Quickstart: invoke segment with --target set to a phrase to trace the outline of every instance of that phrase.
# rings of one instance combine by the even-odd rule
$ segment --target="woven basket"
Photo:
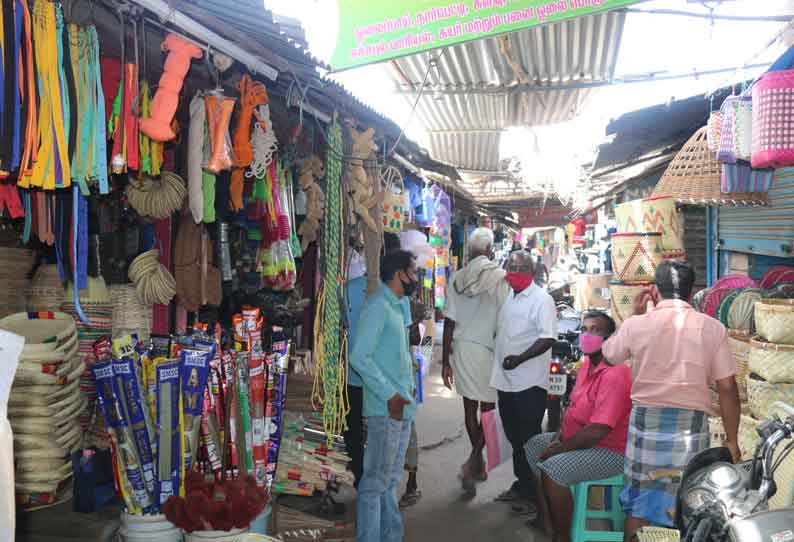
[[[782,383],[770,383],[751,373],[746,379],[747,385],[748,404],[753,417],[760,419],[765,419],[769,417],[773,404],[778,401],[782,401],[788,404],[794,404],[794,384]]]
[[[49,311],[59,311],[65,296],[65,292],[64,287],[60,279],[56,265],[41,265],[36,271],[27,292],[27,306],[26,310],[30,312]]]
[[[705,314],[717,319],[717,313],[721,300],[734,289],[723,287],[721,288],[710,288],[705,296],[701,306],[701,311]]]
[[[739,391],[740,399],[743,404],[747,401],[747,390],[746,379],[751,370],[749,361],[750,351],[750,343],[749,339],[735,336],[729,336],[728,341],[728,345],[733,359],[736,364],[737,368],[736,380]]]
[[[668,258],[681,258],[685,256],[683,241],[683,230],[682,217],[677,208],[675,200],[665,197],[655,197],[635,200],[615,206],[615,211],[617,230],[618,234],[627,233],[658,232],[662,234],[663,257]]]
[[[755,322],[758,333],[762,338],[769,342],[780,344],[794,345],[794,300],[782,299],[764,299],[755,303]]]
[[[678,530],[658,527],[642,527],[636,534],[637,542],[680,542],[680,534]]]
[[[621,281],[628,284],[646,283],[654,281],[656,268],[663,259],[662,234],[655,232],[649,233],[636,233],[616,234],[611,236],[612,246],[612,261],[616,277]]]
[[[794,346],[782,345],[771,343],[754,338],[750,343],[751,347],[749,353],[749,367],[751,371],[770,383],[794,383]]]
[[[761,288],[768,289],[772,288],[776,283],[778,277],[782,274],[789,271],[794,271],[794,268],[787,266],[774,266],[767,270],[764,274],[760,282]]]
[[[728,321],[727,328],[738,331],[748,335],[754,333],[755,329],[755,302],[759,301],[762,297],[761,291],[757,289],[745,289],[739,293],[731,304],[728,316]]]
[[[735,300],[741,292],[741,290],[736,289],[731,291],[720,300],[716,314],[716,318],[727,328],[729,324],[729,312],[732,305]]]
[[[4,282],[8,279],[19,279],[26,278],[33,266],[35,261],[35,254],[32,250],[17,248],[0,247],[0,279]]]
[[[152,321],[152,307],[141,304],[138,299],[135,287],[130,284],[125,285],[115,285],[110,287],[110,294],[113,303],[112,322],[112,330],[113,338],[129,334],[136,334],[141,341],[148,341],[150,336]]]
[[[669,165],[653,192],[653,197],[664,196],[671,197],[681,203],[707,205],[740,205],[767,204],[767,194],[743,193],[721,194],[721,165],[712,151],[708,148],[707,137],[707,128],[704,126],[691,137]]]
[[[732,274],[721,277],[712,286],[712,288],[718,288],[722,287],[735,289],[753,287],[753,288],[758,287],[758,283],[754,280],[746,275],[742,274]]]
[[[612,316],[615,321],[617,326],[620,326],[625,320],[634,315],[634,301],[637,295],[650,286],[650,283],[638,284],[627,284],[612,282],[610,285],[611,311]]]
[[[702,289],[697,292],[692,296],[691,303],[694,309],[698,311],[698,312],[702,312],[702,307],[705,297],[708,293],[708,289]]]
[[[707,124],[707,145],[710,151],[716,154],[719,149],[720,141],[721,119],[720,112],[716,111],[710,114]]]
[[[741,414],[739,428],[737,438],[739,447],[742,454],[742,460],[748,460],[752,459],[757,444],[760,438],[757,433],[758,420],[748,415]],[[710,447],[718,447],[723,446],[727,438],[721,416],[709,417]]]

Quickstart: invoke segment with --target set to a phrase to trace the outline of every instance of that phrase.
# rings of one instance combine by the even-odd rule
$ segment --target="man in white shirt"
[[[477,228],[470,237],[468,243],[470,260],[464,268],[454,274],[449,284],[444,314],[445,318],[442,357],[442,373],[445,386],[452,390],[454,384],[456,391],[463,399],[465,426],[473,449],[461,470],[462,486],[468,497],[476,495],[475,482],[486,480],[486,468],[483,456],[484,438],[479,415],[494,408],[497,398],[496,390],[490,386],[494,352],[494,345],[499,309],[509,294],[509,287],[505,280],[505,271],[491,260],[494,240],[494,233],[489,228]]]
[[[534,489],[531,469],[525,456],[524,445],[532,437],[540,433],[546,406],[549,368],[551,361],[551,349],[557,336],[557,319],[555,302],[547,292],[533,281],[534,267],[531,254],[525,251],[511,253],[508,263],[506,279],[512,290],[500,311],[496,337],[491,385],[498,390],[498,405],[505,433],[513,448],[513,464],[516,480],[510,488],[499,496],[498,500],[509,502],[528,502]]]

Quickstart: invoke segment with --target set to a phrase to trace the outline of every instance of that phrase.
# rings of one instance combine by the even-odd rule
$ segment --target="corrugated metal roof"
[[[523,73],[516,74],[502,51],[498,37],[479,40],[395,60],[390,71],[398,91],[403,93],[412,105],[427,73],[428,75],[423,94],[417,105],[417,116],[430,134],[432,143],[431,152],[435,158],[463,168],[484,171],[498,171],[499,135],[492,132],[477,133],[472,130],[502,130],[511,126],[542,125],[566,121],[576,116],[592,93],[592,89],[576,88],[559,90],[559,85],[608,81],[613,77],[625,19],[625,11],[614,11],[515,32],[507,35],[507,43]],[[542,90],[544,85],[554,85],[556,90]],[[437,68],[427,69],[434,60]],[[445,132],[442,136],[434,135],[438,131]],[[454,130],[464,130],[456,135]]]

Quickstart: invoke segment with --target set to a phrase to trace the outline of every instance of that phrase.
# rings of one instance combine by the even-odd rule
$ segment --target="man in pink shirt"
[[[672,527],[678,485],[674,480],[657,475],[670,470],[683,469],[692,457],[709,446],[708,415],[710,408],[709,384],[716,383],[727,440],[727,445],[735,461],[740,457],[737,441],[740,407],[737,385],[735,381],[736,367],[728,347],[726,330],[720,322],[696,311],[685,300],[690,299],[695,278],[693,269],[686,262],[666,261],[658,266],[653,287],[635,299],[635,313],[603,347],[603,352],[609,363],[630,365],[633,373],[632,396],[633,405],[626,451],[626,485],[620,499],[626,512],[625,540],[630,542],[640,527],[651,524]],[[646,308],[651,301],[656,305],[651,311]]]
[[[624,455],[631,404],[631,372],[626,366],[611,366],[605,363],[600,346],[615,330],[615,322],[603,312],[592,311],[584,315],[580,344],[587,357],[578,372],[570,404],[566,411],[560,434],[546,433],[532,438],[525,446],[526,455],[538,485],[537,496],[540,519],[547,533],[553,534],[555,542],[569,542],[573,511],[573,497],[569,486],[587,480],[599,480],[622,474],[624,467]]]

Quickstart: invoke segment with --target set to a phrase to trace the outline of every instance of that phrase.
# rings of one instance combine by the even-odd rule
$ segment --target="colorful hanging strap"
[[[15,97],[14,145],[12,149],[12,169],[20,169],[19,185],[24,186],[23,176],[32,176],[33,163],[38,159],[38,107],[36,93],[36,83],[33,59],[35,55],[32,40],[32,22],[27,0],[16,0],[15,31],[16,40],[15,45],[15,58],[16,66],[15,70],[20,80]],[[24,130],[22,124],[24,116]]]
[[[105,100],[101,77],[99,47],[99,42],[96,28],[92,26],[87,30],[90,38],[89,49],[89,69],[93,70],[93,84],[94,88],[93,101],[95,112],[95,120],[92,124],[92,128],[95,132],[93,138],[93,160],[90,172],[91,178],[98,180],[101,194],[109,194],[106,140],[105,117]]]

